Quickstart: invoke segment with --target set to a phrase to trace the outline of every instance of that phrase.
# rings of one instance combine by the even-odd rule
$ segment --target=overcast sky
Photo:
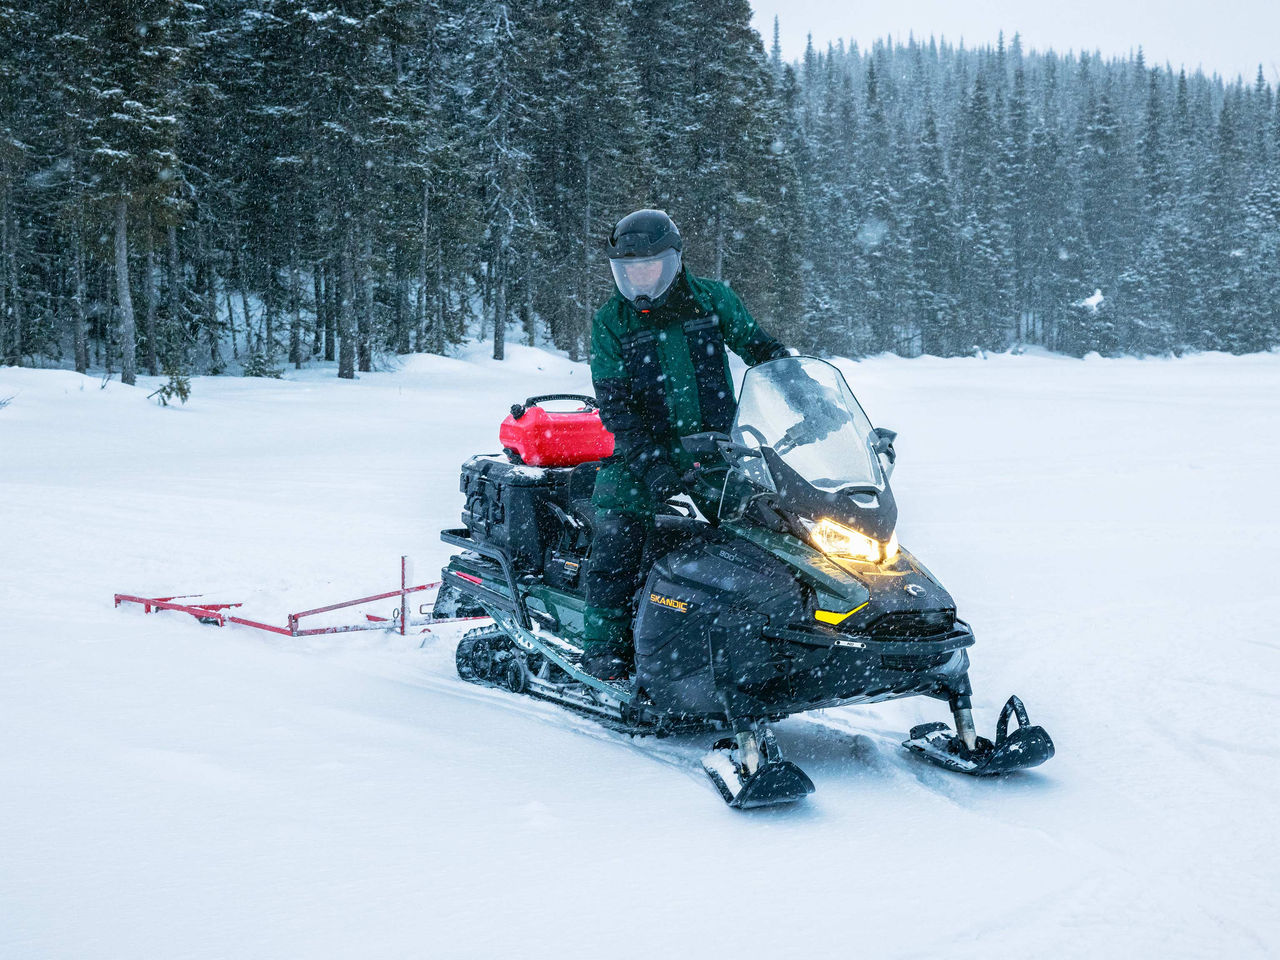
[[[774,15],[779,15],[784,59],[800,57],[809,31],[820,48],[838,39],[855,40],[864,48],[887,33],[905,40],[910,30],[920,39],[932,34],[971,46],[994,44],[1001,28],[1009,40],[1016,31],[1022,35],[1024,48],[1101,51],[1104,56],[1123,55],[1142,46],[1148,64],[1171,63],[1175,70],[1185,65],[1190,73],[1198,66],[1233,79],[1240,73],[1251,83],[1260,63],[1272,85],[1280,84],[1280,0],[1063,0],[1049,3],[1028,0],[751,0],[756,25],[769,48]]]

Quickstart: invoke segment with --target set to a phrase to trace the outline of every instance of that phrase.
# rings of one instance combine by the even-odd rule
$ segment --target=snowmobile
[[[796,801],[815,791],[809,776],[781,755],[771,724],[798,712],[920,695],[947,701],[953,721],[914,726],[903,745],[915,755],[951,771],[982,777],[1040,765],[1055,753],[1045,729],[1031,725],[1021,700],[1011,696],[999,715],[994,740],[976,735],[966,654],[975,636],[938,580],[896,539],[897,508],[889,482],[896,456],[893,431],[873,426],[837,367],[814,357],[786,357],[747,370],[731,432],[697,434],[681,441],[697,461],[689,478],[717,508],[706,517],[680,498],[666,504],[646,545],[646,577],[634,603],[635,674],[626,681],[602,681],[578,668],[585,601],[583,573],[591,561],[592,500],[598,460],[559,466],[530,465],[514,450],[471,458],[461,469],[465,527],[442,531],[442,540],[460,549],[443,571],[447,609],[488,614],[494,624],[467,633],[457,645],[456,666],[462,678],[557,702],[636,735],[711,728],[725,732],[702,761],[705,772],[731,808],[752,808]],[[570,397],[582,406],[565,424],[598,415],[591,397]],[[553,437],[555,415],[539,411],[537,435]],[[549,398],[533,398],[512,411],[522,415]]]

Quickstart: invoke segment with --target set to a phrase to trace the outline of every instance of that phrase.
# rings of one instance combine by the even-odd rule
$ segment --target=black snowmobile
[[[590,560],[593,485],[599,462],[560,468],[530,467],[501,455],[473,457],[462,469],[465,527],[443,531],[442,540],[461,548],[442,573],[449,605],[487,613],[495,624],[465,634],[456,651],[460,676],[558,702],[638,734],[715,727],[732,735],[716,741],[702,766],[731,807],[748,808],[796,801],[815,790],[809,776],[781,756],[770,724],[798,711],[922,695],[948,701],[955,727],[939,722],[915,726],[903,746],[948,770],[975,775],[1001,774],[1041,764],[1055,753],[1049,734],[1030,723],[1020,699],[1011,697],[999,716],[994,741],[976,735],[971,710],[967,649],[975,639],[947,591],[895,538],[897,508],[888,482],[895,456],[893,431],[873,427],[838,369],[820,359],[802,357],[777,359],[748,370],[731,434],[698,434],[683,441],[686,449],[702,457],[694,474],[720,508],[704,519],[680,500],[669,504],[646,548],[647,577],[635,601],[635,675],[627,682],[604,682],[578,669],[585,599],[582,573]]]

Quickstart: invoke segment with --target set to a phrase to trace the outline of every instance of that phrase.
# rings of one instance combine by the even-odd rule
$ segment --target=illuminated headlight
[[[885,544],[832,520],[824,518],[816,522],[804,521],[813,545],[824,553],[834,557],[872,563],[881,563],[893,560],[900,550],[895,530]]]

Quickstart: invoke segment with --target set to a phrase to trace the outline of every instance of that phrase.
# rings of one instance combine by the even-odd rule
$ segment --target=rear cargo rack
[[[473,538],[467,528],[442,529],[440,536],[443,542],[475,553],[487,559],[496,561],[506,581],[510,596],[506,596],[480,583],[475,583],[462,574],[455,572],[445,574],[455,576],[466,581],[466,591],[472,594],[484,606],[493,606],[513,614],[522,628],[531,630],[531,624],[516,587],[516,582],[510,562],[503,551]]]

